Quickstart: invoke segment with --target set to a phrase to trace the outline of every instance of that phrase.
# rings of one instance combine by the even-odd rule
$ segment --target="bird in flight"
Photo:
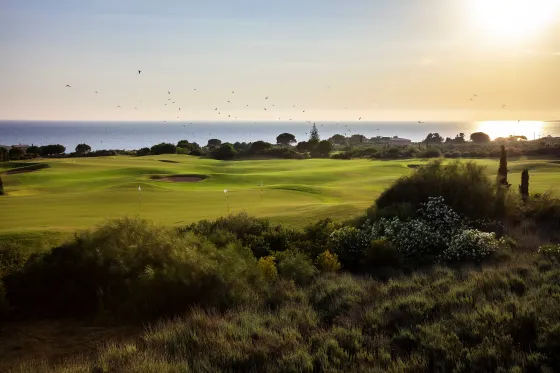
[[[361,117],[358,119],[361,120],[363,118]]]
[[[234,92],[236,91],[232,91],[232,94],[236,93]]]
[[[502,104],[502,109],[506,107],[506,105],[504,104]]]
[[[264,108],[265,111],[268,109]]]
[[[423,124],[425,122],[422,121],[418,121],[419,124]]]
[[[178,109],[181,110],[181,108]]]
[[[170,91],[168,91],[168,94],[170,94]]]
[[[138,70],[138,74],[141,74],[141,70]]]
[[[137,107],[134,107],[134,110],[137,110]]]
[[[117,108],[121,108],[120,104],[118,107],[117,105]]]
[[[219,109],[215,108],[215,112],[216,111]]]
[[[95,91],[95,94],[99,93],[97,92],[99,91]]]
[[[266,99],[267,100],[268,100],[268,96],[264,98]]]
[[[71,86],[67,84],[66,87],[70,88]]]

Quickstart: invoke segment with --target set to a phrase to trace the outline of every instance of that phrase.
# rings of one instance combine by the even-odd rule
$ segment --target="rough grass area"
[[[176,319],[160,322],[146,328],[138,339],[105,345],[95,353],[66,359],[62,365],[54,366],[47,361],[28,360],[14,372],[51,371],[56,372],[368,372],[560,372],[559,344],[560,336],[560,266],[535,254],[521,254],[499,264],[450,270],[441,266],[384,282],[345,274],[320,275],[308,286],[300,287],[280,279],[271,283],[265,298],[242,307],[223,312],[195,308]]]
[[[204,219],[214,219],[232,213],[245,211],[252,215],[269,218],[276,222],[300,227],[322,218],[331,217],[338,220],[353,218],[361,214],[379,194],[400,177],[412,173],[410,160],[390,161],[315,159],[307,160],[252,160],[227,162],[181,155],[165,155],[142,157],[111,157],[34,160],[33,164],[51,166],[37,172],[2,175],[6,196],[0,197],[0,210],[3,217],[0,232],[13,231],[38,231],[45,230],[72,231],[94,225],[108,218],[136,215],[167,225],[181,225]],[[560,165],[555,161],[521,159],[509,162],[509,180],[515,187],[519,181],[522,169],[529,166],[531,174],[530,187],[532,192],[543,192],[560,184]],[[208,179],[200,183],[161,182],[150,178],[154,175],[209,175]],[[497,170],[497,162],[493,160],[476,160],[477,164],[488,166],[487,174],[493,178]],[[27,162],[0,163],[0,172],[15,166],[24,168]],[[228,189],[228,205],[223,190]],[[261,181],[263,190],[261,199]]]

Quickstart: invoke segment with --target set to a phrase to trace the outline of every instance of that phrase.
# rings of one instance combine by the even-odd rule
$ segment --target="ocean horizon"
[[[163,122],[148,121],[144,122],[62,121],[5,121],[0,121],[0,144],[9,146],[20,144],[35,145],[62,144],[67,148],[67,152],[72,151],[78,143],[87,143],[93,150],[110,149],[134,150],[164,142],[177,143],[180,139],[205,145],[210,138],[217,138],[224,142],[252,142],[260,140],[275,143],[277,136],[284,132],[293,133],[298,141],[306,141],[313,122],[252,122],[242,121],[220,122],[189,122],[185,121]],[[467,137],[472,133],[488,127],[488,123],[510,123],[508,122],[436,122],[420,123],[407,121],[391,122],[315,122],[322,140],[337,134],[351,136],[355,134],[361,134],[369,138],[377,136],[396,136],[409,139],[415,142],[422,141],[428,133],[438,133],[444,137],[453,137],[459,133],[464,133]],[[548,136],[560,136],[560,122],[513,122],[518,125],[512,129],[512,135],[525,135],[530,139]],[[538,133],[534,131],[534,123],[542,123],[538,128]],[[485,128],[481,123],[487,123]]]

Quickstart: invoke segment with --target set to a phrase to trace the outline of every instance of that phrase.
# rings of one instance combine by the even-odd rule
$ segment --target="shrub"
[[[267,256],[259,259],[258,262],[258,267],[261,273],[265,279],[269,282],[275,281],[278,277],[278,273],[275,262],[275,257],[271,256]]]
[[[308,256],[299,251],[290,249],[282,252],[276,252],[274,255],[278,262],[277,267],[279,275],[287,280],[292,280],[299,285],[305,285],[309,283],[317,273],[317,270]]]
[[[203,156],[206,154],[200,149],[194,149],[189,152],[189,155],[194,156]]]
[[[254,258],[249,251],[234,244],[219,250],[215,246],[192,235],[179,235],[175,232],[137,219],[123,219],[111,221],[95,230],[81,233],[72,241],[43,254],[31,258],[22,270],[4,277],[8,300],[20,313],[61,317],[100,314],[133,319],[150,319],[162,316],[178,314],[194,304],[222,308],[251,299],[252,285],[258,285],[259,276]]]
[[[539,248],[539,252],[540,254],[548,259],[555,260],[559,262],[560,262],[560,244],[556,244],[558,245],[544,245]]]
[[[389,240],[398,250],[405,259],[419,264],[424,263],[431,263],[437,260],[439,256],[448,246],[450,240],[463,226],[460,216],[444,203],[443,197],[430,197],[427,203],[423,203],[418,211],[418,218],[407,221],[399,220],[397,217],[390,220],[384,218],[374,223],[371,227],[371,235],[375,237],[383,237]]]
[[[4,195],[4,191],[3,184],[1,177],[0,178],[0,196],[3,195]]]
[[[215,159],[222,160],[229,160],[234,158],[237,154],[237,153],[233,147],[233,145],[229,143],[225,143],[223,144],[222,144],[213,151],[212,154]]]
[[[243,246],[250,248],[256,258],[266,256],[273,252],[286,250],[296,243],[298,236],[296,232],[288,228],[272,224],[266,219],[252,217],[243,212],[239,214],[223,217],[211,222],[204,220],[183,229],[182,232],[192,232],[196,234],[208,237],[218,230],[230,232],[241,242]]]
[[[257,141],[253,143],[252,143],[249,148],[249,153],[254,154],[259,154],[264,151],[271,148],[272,144],[269,143],[264,141]]]
[[[363,271],[370,272],[375,269],[384,267],[399,268],[402,263],[402,256],[395,246],[388,240],[384,238],[372,240],[364,255]]]
[[[376,209],[380,214],[385,210],[397,210],[399,205],[410,205],[415,210],[430,197],[443,197],[448,205],[456,212],[468,218],[494,218],[495,189],[486,174],[485,168],[470,162],[454,162],[448,165],[444,165],[439,161],[434,161],[424,166],[417,168],[412,175],[401,178],[381,194],[375,202]]]
[[[420,158],[438,158],[442,156],[441,150],[437,148],[429,148],[424,151],[417,154],[417,157]]]
[[[150,154],[150,149],[146,147],[144,148],[142,148],[138,150],[137,149],[136,156],[146,156]]]
[[[332,252],[337,255],[343,267],[351,271],[354,270],[359,270],[363,256],[370,243],[370,237],[368,233],[353,227],[344,227],[335,231],[331,234],[329,246]]]
[[[3,320],[6,319],[10,312],[10,309],[8,301],[6,297],[6,293],[3,285],[1,273],[0,274],[0,325]]]
[[[475,261],[480,261],[494,254],[500,247],[501,241],[497,240],[494,233],[487,233],[472,229],[467,229],[452,237],[447,248],[441,254],[440,260],[448,262]]]
[[[337,272],[341,269],[341,265],[336,254],[334,254],[328,250],[326,250],[317,257],[317,267],[323,272]]]
[[[177,148],[174,144],[168,143],[161,143],[151,147],[150,153],[154,155],[169,154],[176,154],[177,152]]]

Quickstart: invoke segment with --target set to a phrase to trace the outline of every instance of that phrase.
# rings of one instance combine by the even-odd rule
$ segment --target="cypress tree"
[[[528,169],[524,169],[521,176],[521,185],[519,185],[519,191],[522,199],[524,203],[526,203],[528,199],[529,195],[529,174]]]
[[[507,152],[504,145],[502,145],[501,148],[501,152],[499,168],[498,173],[498,185],[501,187],[509,188],[511,186],[508,182],[507,173],[508,175],[507,162]]]
[[[3,185],[1,177],[0,178],[0,195],[4,195]]]

